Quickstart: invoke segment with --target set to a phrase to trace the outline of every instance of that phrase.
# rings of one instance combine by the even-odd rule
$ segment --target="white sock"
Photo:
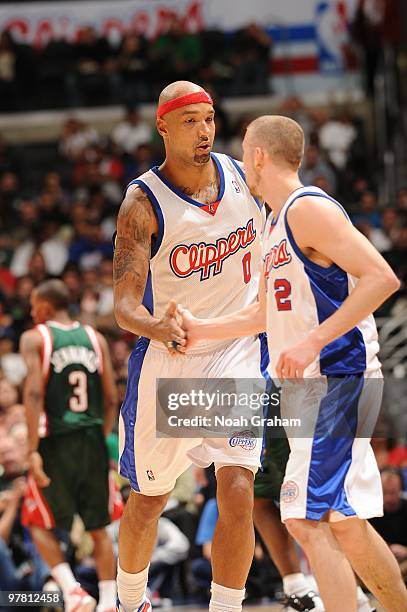
[[[311,590],[307,581],[303,573],[299,572],[300,573],[294,573],[283,577],[283,589],[285,594],[289,596],[296,594],[300,597],[307,594]]]
[[[242,609],[242,604],[245,594],[245,589],[240,590],[236,589],[227,588],[212,582],[211,585],[211,598],[209,606],[209,612],[240,612]]]
[[[359,585],[357,588],[357,598],[358,612],[371,612],[373,609],[370,604],[369,600],[367,596],[363,591]]]
[[[136,573],[128,573],[121,569],[120,564],[118,564],[117,581],[117,590],[120,603],[126,612],[130,612],[137,611],[146,598],[146,590],[148,578],[149,564],[143,571]]]
[[[116,586],[116,582],[113,580],[102,580],[98,582],[99,596],[99,600],[97,610],[114,609],[116,605],[116,593],[117,591]]]
[[[68,563],[64,562],[52,567],[51,572],[52,576],[62,590],[64,598],[66,600],[66,597],[78,584]]]

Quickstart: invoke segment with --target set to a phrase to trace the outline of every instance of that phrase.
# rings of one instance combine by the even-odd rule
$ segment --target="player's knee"
[[[285,522],[285,526],[290,534],[302,547],[307,548],[311,540],[312,534],[305,524],[304,520],[300,519],[287,519]]]
[[[92,538],[95,543],[100,543],[105,541],[106,540],[110,541],[110,538],[105,527],[97,529],[91,530],[89,532]]]
[[[168,498],[168,494],[159,496],[147,496],[139,494],[131,494],[127,502],[125,510],[126,519],[133,525],[140,527],[147,527],[159,519],[164,509]]]
[[[367,540],[367,531],[368,525],[367,521],[356,519],[346,519],[344,520],[330,523],[331,530],[340,544],[343,550],[351,549],[353,551],[362,551]]]
[[[229,518],[238,521],[248,519],[252,520],[253,514],[253,478],[248,474],[244,474],[249,470],[237,470],[233,474],[229,474],[227,478],[220,482],[218,478],[218,493],[217,498],[219,514],[222,518]]]

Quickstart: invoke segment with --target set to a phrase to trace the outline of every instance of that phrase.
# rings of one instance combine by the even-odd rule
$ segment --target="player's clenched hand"
[[[41,455],[36,451],[29,454],[29,470],[35,481],[38,486],[42,488],[46,487],[50,484],[51,480],[46,474],[43,469],[43,461]]]
[[[187,309],[178,304],[177,309],[178,314],[181,318],[181,325],[183,329],[186,333],[186,348],[189,349],[198,341],[198,325],[199,319],[197,318]]]
[[[308,338],[285,350],[281,353],[276,366],[276,371],[278,378],[302,378],[304,374],[304,370],[318,357],[320,351],[320,347],[317,347],[313,341],[308,336]]]
[[[169,353],[173,355],[185,352],[186,338],[186,334],[181,325],[182,320],[177,310],[176,302],[172,300],[168,304],[165,314],[160,321],[160,339],[165,345]]]

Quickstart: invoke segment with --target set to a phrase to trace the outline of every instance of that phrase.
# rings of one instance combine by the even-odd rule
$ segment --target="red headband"
[[[213,105],[213,101],[210,95],[205,91],[197,92],[185,95],[179,97],[162,104],[157,108],[157,118],[161,117],[165,114],[169,112],[187,105],[198,103],[203,103],[201,102]]]

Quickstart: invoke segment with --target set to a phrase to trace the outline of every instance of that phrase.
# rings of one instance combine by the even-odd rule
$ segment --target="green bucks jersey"
[[[42,362],[45,388],[44,407],[45,414],[40,425],[40,436],[51,436],[69,432],[86,427],[103,424],[103,395],[101,374],[103,366],[103,355],[95,331],[90,326],[82,326],[79,322],[74,322],[70,325],[64,325],[50,320],[46,325],[39,325],[35,328],[40,332],[43,341]]]

